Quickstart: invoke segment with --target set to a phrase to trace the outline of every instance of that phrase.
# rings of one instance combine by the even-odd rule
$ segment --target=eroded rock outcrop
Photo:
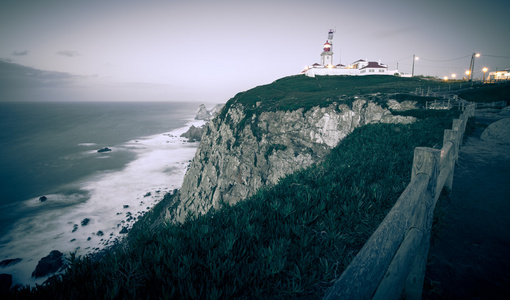
[[[218,104],[209,110],[208,110],[204,104],[201,104],[197,113],[195,117],[196,120],[201,120],[210,121],[213,117],[217,115],[219,111],[223,108],[224,104]]]
[[[61,270],[64,266],[63,254],[60,251],[52,250],[49,255],[40,259],[36,267],[36,268],[32,274],[32,276],[36,278],[43,277]]]
[[[219,208],[222,203],[232,204],[252,195],[261,187],[276,184],[280,178],[319,161],[346,136],[357,127],[372,123],[414,123],[414,117],[395,116],[388,110],[375,103],[362,99],[357,99],[351,105],[334,103],[326,107],[314,107],[308,110],[300,109],[292,111],[265,111],[255,114],[247,115],[247,110],[239,103],[231,105],[227,110],[207,124],[201,143],[186,175],[179,196],[177,209],[167,211],[166,219],[172,221],[183,221],[188,213],[193,215],[204,214],[212,208]]]
[[[188,142],[193,142],[200,141],[205,128],[205,125],[198,127],[191,125],[191,127],[184,133],[179,136],[182,137],[188,138]]]

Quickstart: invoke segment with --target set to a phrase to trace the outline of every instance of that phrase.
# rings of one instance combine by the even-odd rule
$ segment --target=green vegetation
[[[381,221],[409,182],[414,148],[418,146],[431,146],[442,143],[444,128],[451,128],[451,120],[458,115],[458,111],[430,111],[419,113],[420,121],[410,125],[394,124],[368,125],[357,129],[342,141],[323,162],[285,177],[273,188],[259,191],[256,195],[233,206],[225,206],[221,209],[176,225],[164,224],[154,225],[161,208],[171,204],[174,198],[168,197],[140,221],[130,233],[126,242],[106,253],[100,261],[94,261],[89,258],[75,259],[65,275],[53,278],[51,282],[32,291],[25,287],[12,296],[23,298],[71,299],[75,298],[108,299],[140,298],[147,299],[171,298],[176,299],[200,298],[204,299],[255,298],[321,298],[334,279],[339,276]],[[331,82],[327,78],[322,78],[318,81]]]
[[[425,104],[426,101],[430,101],[439,100],[443,98],[437,97],[431,97],[414,95],[406,94],[397,94],[393,96],[392,97],[392,98],[398,101],[406,101],[404,100],[412,101],[416,101],[416,102],[421,104]]]
[[[293,111],[302,108],[305,112],[315,106],[326,107],[335,102],[350,105],[356,100],[355,96],[362,95],[366,99],[386,107],[387,94],[400,93],[397,100],[420,99],[433,100],[437,98],[422,97],[404,94],[415,91],[417,87],[425,88],[447,85],[444,81],[420,77],[405,78],[393,76],[319,76],[311,78],[300,74],[279,79],[270,84],[259,86],[236,95],[226,103],[217,121],[229,123],[237,138],[237,132],[249,125],[255,137],[260,140],[262,136],[261,129],[257,126],[260,113],[267,111]],[[230,117],[227,113],[229,108],[239,104],[243,106],[244,118],[236,125],[231,122]],[[233,147],[239,146],[239,141],[235,140]]]
[[[505,82],[505,83],[486,84],[479,86],[473,88],[463,92],[459,93],[459,97],[466,100],[476,102],[489,102],[506,101],[510,101],[510,83]]]
[[[340,100],[348,103],[354,100],[353,96],[380,93],[408,93],[414,91],[418,87],[425,88],[430,86],[435,87],[442,85],[448,85],[443,81],[418,77],[406,78],[391,76],[318,76],[311,78],[300,74],[279,79],[270,84],[259,86],[244,92],[239,93],[227,102],[226,107],[222,112],[220,119],[225,120],[227,109],[236,104],[242,104],[245,108],[245,112],[249,118],[254,114],[266,111],[286,110],[291,111],[303,108],[305,111],[317,105],[323,107],[328,106],[333,102]]]

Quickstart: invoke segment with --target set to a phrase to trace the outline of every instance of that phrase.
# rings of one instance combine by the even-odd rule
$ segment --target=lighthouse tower
[[[323,51],[321,54],[321,64],[325,67],[332,67],[333,65],[333,55],[332,48],[333,44],[332,43],[334,30],[330,29],[328,35],[328,39],[324,45]]]

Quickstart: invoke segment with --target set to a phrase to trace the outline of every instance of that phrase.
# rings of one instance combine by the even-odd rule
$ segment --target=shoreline
[[[53,250],[58,250],[67,257],[74,252],[77,256],[94,255],[120,244],[137,220],[163,199],[165,194],[181,186],[189,163],[198,148],[199,142],[191,143],[179,136],[193,126],[201,126],[207,122],[196,119],[192,115],[183,126],[170,131],[138,138],[112,147],[135,153],[136,158],[119,170],[100,172],[70,184],[78,186],[80,191],[86,194],[86,199],[79,204],[71,204],[67,207],[58,209],[37,213],[36,220],[46,213],[57,214],[53,219],[64,218],[59,222],[55,221],[54,227],[60,227],[35,240],[54,241],[49,245],[45,243],[34,243],[34,234],[27,232],[27,227],[39,225],[35,222],[30,222],[23,228],[26,217],[19,219],[2,239],[8,242],[2,245],[2,260],[21,258],[21,261],[0,268],[0,273],[12,274],[13,284],[30,285],[41,284],[51,276],[59,274],[59,272],[35,279],[31,275],[40,259]],[[117,188],[114,183],[108,186],[109,177],[118,183],[126,185],[125,189],[133,191],[131,186],[141,181],[147,185],[131,196],[131,200],[122,199],[122,195],[118,195],[119,199],[112,199],[115,195],[114,191],[109,191],[110,197],[100,197],[99,193],[109,188]],[[22,252],[14,250],[24,249],[19,246],[28,240],[33,244],[25,247],[33,249]],[[27,200],[30,204],[44,205],[49,202],[41,203],[37,198]],[[170,158],[170,162],[161,163],[161,157]],[[98,210],[110,210],[110,216],[102,211],[93,211]],[[102,226],[108,230],[101,230]],[[104,235],[97,235],[100,231]],[[137,166],[142,171],[137,171]],[[38,248],[36,244],[41,244]]]

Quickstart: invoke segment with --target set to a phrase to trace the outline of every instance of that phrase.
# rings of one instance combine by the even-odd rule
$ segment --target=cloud
[[[72,58],[73,57],[77,57],[82,55],[79,52],[71,50],[61,50],[63,51],[58,51],[56,54],[63,56]]]
[[[31,87],[57,87],[68,86],[72,84],[77,80],[81,79],[83,77],[63,72],[49,71],[37,69],[17,64],[5,59],[0,59],[0,88],[15,88],[22,87],[20,88]]]
[[[28,50],[18,51],[16,50],[12,52],[12,55],[15,56],[24,56],[28,55],[29,51],[28,53]]]
[[[83,88],[79,89],[87,79],[85,76],[79,76],[63,72],[50,71],[38,69],[21,65],[5,59],[0,59],[0,102],[19,101],[67,101],[71,99],[78,99]]]

